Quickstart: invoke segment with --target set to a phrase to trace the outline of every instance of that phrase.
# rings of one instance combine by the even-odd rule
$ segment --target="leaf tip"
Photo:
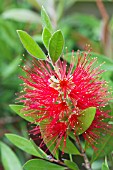
[[[10,133],[5,133],[6,138],[9,134]]]
[[[9,104],[9,107],[12,108],[13,104]]]
[[[18,34],[23,30],[16,30],[17,34]]]
[[[42,12],[42,10],[45,11],[45,9],[43,5],[42,4],[41,10]]]

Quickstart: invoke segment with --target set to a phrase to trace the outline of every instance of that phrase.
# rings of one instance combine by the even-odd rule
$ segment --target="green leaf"
[[[40,128],[41,135],[44,141],[44,142],[46,145],[48,149],[52,154],[52,156],[53,154],[55,158],[58,159],[59,159],[59,149],[54,148],[56,147],[56,144],[55,139],[50,140],[49,142],[47,141],[46,141],[43,131],[43,126],[44,122],[48,123],[46,122],[48,121],[44,121],[39,124]],[[54,154],[53,152],[54,150]]]
[[[30,122],[34,122],[35,120],[36,119],[32,117],[29,115],[28,117],[28,112],[26,111],[21,110],[26,107],[22,105],[16,105],[12,104],[10,105],[9,105],[11,109],[15,112],[21,117],[26,120]]]
[[[53,29],[52,26],[50,19],[47,13],[46,12],[46,11],[42,5],[41,14],[42,23],[43,27],[46,27],[51,33]]]
[[[23,167],[24,169],[25,170],[32,170],[30,169],[35,170],[65,170],[65,167],[63,167],[59,165],[52,163],[49,162],[44,160],[38,159],[33,159],[25,163]]]
[[[109,169],[104,162],[102,165],[102,170],[109,170]]]
[[[48,156],[40,147],[39,148],[31,138],[30,141],[39,154],[45,159],[49,158],[48,157]]]
[[[50,37],[51,39],[51,34],[49,30],[45,27],[43,30],[42,36],[43,42],[46,48],[48,49],[49,43]]]
[[[102,170],[109,170],[107,159],[105,156],[105,161],[102,165]]]
[[[12,143],[19,148],[24,151],[30,154],[35,156],[40,157],[42,158],[43,156],[42,157],[43,152],[42,150],[42,153],[40,148],[38,148],[39,150],[39,152],[36,150],[30,140],[24,138],[20,136],[13,134],[6,134],[6,136],[10,141]]]
[[[99,149],[95,152],[94,151],[91,161],[92,162],[93,162],[99,158],[100,157],[102,157],[109,154],[113,149],[112,145],[113,141],[113,136],[109,134],[104,136],[104,141],[103,139],[103,135],[102,137],[102,141],[100,136],[100,140],[102,142],[100,142],[95,146]]]
[[[53,155],[55,155],[53,156],[57,159],[59,159],[59,149],[56,150],[55,147],[56,147],[56,142],[55,144],[54,139],[52,140],[48,142],[47,142],[44,140],[44,142],[46,145],[48,149],[52,154]],[[43,140],[44,138],[43,139],[43,134],[41,133]],[[53,154],[54,148],[55,150],[55,152]]]
[[[102,64],[101,69],[109,71],[113,71],[113,61],[106,56],[102,55],[103,54],[99,54],[92,52],[90,52],[91,56],[91,58],[93,58],[97,57],[96,67],[97,66],[98,66],[103,63],[103,66]],[[70,64],[71,60],[72,53],[66,53],[68,54],[64,55],[64,59],[68,62],[69,62]],[[76,58],[77,58],[77,54],[75,51],[74,56]],[[75,66],[77,63],[76,64],[77,60],[75,60],[75,61]]]
[[[81,112],[81,116],[78,118],[81,123],[80,127],[81,126],[80,130],[79,128],[77,132],[79,136],[81,134],[84,132],[89,128],[92,123],[92,122],[94,119],[96,112],[96,108],[94,107],[90,107],[86,109]]]
[[[79,169],[76,163],[74,162],[68,161],[70,160],[65,160],[64,162],[66,166],[67,166],[72,170],[79,170]]]
[[[34,57],[38,58],[39,59],[45,59],[46,61],[46,56],[39,46],[38,45],[32,38],[28,33],[27,35],[27,32],[21,30],[17,30],[17,32],[22,43],[24,47],[28,52],[28,53]]]
[[[99,142],[96,143],[99,143],[95,146],[98,148],[96,152],[93,153],[92,157],[91,162],[93,162],[97,159],[101,157],[106,156],[111,152],[112,152],[113,148],[112,146],[113,140],[113,135],[111,134],[104,135],[104,140],[103,138],[103,134],[101,134],[100,137]],[[110,105],[109,105],[104,108],[105,112],[106,110],[110,110],[112,111],[108,114],[111,116],[113,116],[113,104],[111,101]],[[108,119],[109,124],[110,124],[112,125],[112,129],[113,131],[113,123],[112,121]],[[107,160],[105,158],[105,164]]]
[[[17,8],[19,9],[15,8],[17,9],[10,9],[2,13],[2,17],[6,19],[11,19],[15,21],[22,22],[36,23],[41,24],[41,20],[39,15],[37,13],[27,9],[21,9]]]
[[[66,153],[76,155],[80,155],[80,153],[76,147],[69,139],[68,137],[66,140],[66,146],[64,147],[63,139],[62,142],[59,148],[60,148],[60,150]],[[64,150],[63,151],[63,149],[64,149]]]
[[[2,142],[0,142],[1,157],[2,165],[3,163],[4,170],[22,170],[22,167],[16,155],[15,154],[7,145]]]
[[[112,60],[106,56],[105,56],[101,54],[96,54],[98,53],[91,52],[91,57],[93,58],[97,57],[97,63],[98,61],[97,65],[99,65],[103,63],[104,61],[104,63],[101,67],[101,69],[109,71],[113,71],[113,60]]]
[[[105,164],[108,169],[109,170],[107,159],[107,157],[105,157]]]
[[[91,30],[92,28],[92,32],[94,32],[95,36],[98,35],[99,35],[100,31],[100,23],[99,19],[96,19],[98,18],[90,15],[86,15],[74,13],[69,15],[68,15],[60,20],[59,25],[61,27],[65,25],[65,26],[68,25],[72,28],[72,27],[76,27],[80,29],[79,30],[83,35],[87,35],[88,36],[87,34],[90,28]],[[88,29],[87,28],[84,32],[84,27],[87,27]],[[68,1],[65,3],[69,2],[71,1]],[[74,0],[70,0],[72,1]],[[77,28],[76,30],[78,30]],[[97,30],[98,28],[98,32]],[[92,39],[91,37],[90,39]],[[75,0],[74,1],[75,3]]]
[[[76,140],[76,138],[72,131],[69,133],[69,136],[74,140]]]
[[[49,54],[53,62],[56,62],[62,53],[64,45],[64,38],[62,32],[59,30],[57,30],[52,36],[49,43]]]

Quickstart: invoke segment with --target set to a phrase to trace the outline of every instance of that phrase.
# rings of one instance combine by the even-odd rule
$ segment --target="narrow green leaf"
[[[63,139],[62,142],[59,148],[60,148],[60,150],[66,153],[76,155],[80,155],[80,153],[76,147],[69,139],[68,137],[66,140],[66,146],[64,147]]]
[[[28,33],[27,35],[27,32],[21,30],[17,30],[17,32],[22,43],[24,47],[28,52],[28,53],[34,57],[38,58],[39,59],[45,59],[46,61],[46,56],[39,46],[38,45],[32,38]]]
[[[35,12],[32,11],[28,9],[22,9],[17,8],[15,9],[10,9],[2,13],[2,17],[6,19],[11,19],[15,21],[21,22],[36,23],[41,24],[41,20],[39,15]]]
[[[38,148],[40,152],[41,153],[37,152],[37,151],[34,147],[30,140],[24,138],[20,136],[13,134],[6,134],[6,136],[10,141],[12,143],[19,148],[24,151],[30,154],[35,156],[40,157],[42,158],[41,151],[41,150],[42,149]]]
[[[56,62],[61,55],[63,50],[64,44],[64,38],[62,32],[59,30],[58,30],[51,36],[49,44],[49,54],[53,62]]]
[[[45,9],[44,8],[43,6],[41,10],[41,15],[42,23],[43,27],[46,27],[51,33],[53,29],[52,26],[50,19]]]
[[[38,159],[33,159],[25,163],[23,167],[24,169],[25,170],[32,170],[30,169],[35,170],[65,170],[65,167],[63,167],[59,165],[52,163],[49,162],[44,160]]]
[[[86,109],[81,112],[81,116],[78,118],[81,123],[80,127],[81,125],[81,127],[82,128],[78,129],[77,134],[78,132],[78,136],[79,135],[86,131],[89,127],[94,119],[96,112],[96,108],[94,107],[90,107]]]
[[[26,106],[20,105],[16,105],[12,104],[10,105],[9,105],[11,109],[15,112],[21,117],[26,120],[30,122],[34,122],[35,120],[35,118],[34,118],[29,115],[30,116],[26,115],[29,113],[26,111],[21,110]]]
[[[42,37],[43,42],[46,48],[48,49],[49,43],[50,37],[51,39],[51,34],[49,30],[45,27],[43,30]]]
[[[79,169],[76,163],[74,162],[68,161],[70,160],[65,160],[64,162],[66,166],[67,166],[72,170],[79,170]]]
[[[0,142],[1,157],[2,165],[3,163],[4,170],[22,170],[22,167],[16,155],[15,154],[7,145],[2,142]]]

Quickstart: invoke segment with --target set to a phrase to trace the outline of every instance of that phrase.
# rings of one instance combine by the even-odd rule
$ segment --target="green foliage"
[[[38,147],[37,146],[38,151],[35,149],[31,141],[29,140],[14,134],[6,134],[6,136],[10,141],[11,142],[16,146],[22,150],[32,155],[43,158],[43,154],[44,155],[44,159],[46,154]]]
[[[5,79],[11,75],[14,71],[16,71],[17,68],[20,63],[20,56],[19,56],[13,60],[7,67],[7,69],[3,69],[5,70],[1,73],[3,78]]]
[[[4,169],[5,170],[22,170],[22,167],[17,157],[13,151],[5,144],[2,142],[0,142],[0,149],[1,155],[1,159]]]
[[[104,162],[102,165],[102,170],[109,170],[109,169],[105,164]]]
[[[65,160],[64,162],[67,166],[68,167],[72,170],[79,170],[79,169],[76,163],[74,162],[68,161],[70,160]]]
[[[111,152],[112,152],[113,148],[112,147],[113,135],[111,134],[109,134],[105,135],[104,139],[103,141],[103,134],[101,134],[102,136],[100,136],[100,142],[95,146],[99,149],[97,151],[93,153],[92,157],[91,162],[95,162],[94,161],[107,155]],[[111,106],[107,106],[106,109],[111,110],[111,111],[110,115],[113,116],[113,107],[112,107],[113,104],[112,103],[110,104]],[[111,123],[112,125],[112,122]]]
[[[56,159],[59,159],[59,149],[57,149],[55,148],[56,144],[56,143],[53,138],[50,142],[49,140],[49,142],[45,140],[44,135],[42,129],[43,129],[43,125],[41,123],[40,126],[41,135],[43,139],[43,140],[47,147],[49,151],[53,154]]]
[[[61,56],[64,45],[64,38],[62,32],[59,30],[57,31],[51,36],[49,44],[49,54],[53,62],[56,62],[60,56]]]
[[[11,9],[9,10],[8,10],[2,13],[2,17],[5,19],[10,19],[15,21],[22,22],[34,23],[41,24],[41,20],[39,15],[35,12],[32,11],[28,9]]]
[[[102,55],[103,54],[99,54],[92,52],[91,53],[91,57],[93,58],[97,57],[97,66],[100,65],[102,65],[101,68],[102,69],[106,71],[106,70],[109,71],[113,71],[113,60],[112,60],[106,56]]]
[[[39,148],[31,138],[30,141],[39,154],[43,157],[41,158],[48,159],[48,156],[40,147]]]
[[[48,49],[49,43],[50,37],[51,39],[51,34],[49,30],[45,27],[44,27],[42,35],[43,42],[46,48],[47,49]]]
[[[34,122],[35,119],[29,115],[28,117],[28,112],[21,110],[24,109],[25,106],[20,105],[16,105],[12,104],[13,105],[9,105],[11,109],[15,112],[21,117],[26,120],[30,122]]]
[[[105,161],[102,165],[102,170],[109,170],[108,163],[107,162],[107,158],[105,158]]]
[[[75,26],[75,30],[77,25],[78,28],[76,29],[78,30],[83,34],[85,35],[86,31],[88,33],[88,30],[92,31],[89,33],[90,34],[94,31],[96,33],[99,33],[100,29],[99,30],[100,23],[98,19],[99,18],[97,18],[94,16],[84,14],[84,15],[79,13],[75,13],[70,15],[66,17],[65,17],[60,21],[62,22],[59,22],[61,26],[65,24],[65,25],[69,24],[71,26]],[[83,27],[87,27],[87,30],[84,30]],[[97,27],[99,29],[98,32],[96,32]]]
[[[66,146],[64,146],[63,139],[62,140],[60,147],[59,147],[61,151],[65,152],[66,153],[76,155],[80,155],[80,153],[76,147],[70,140],[68,137],[66,140]]]
[[[113,61],[110,59],[106,57],[108,56],[104,56],[104,55],[92,52],[90,54],[92,55],[89,57],[93,58],[97,58],[96,66],[97,66],[101,65],[101,69],[109,71],[113,71]],[[68,53],[64,55],[64,59],[68,62],[70,63],[71,61],[72,53]],[[76,60],[75,59],[75,64],[76,66],[77,58],[77,54],[78,53],[74,52],[74,56]]]
[[[88,107],[90,108],[83,110],[81,113],[81,117],[80,115],[79,120],[81,123],[80,127],[81,125],[81,129],[78,129],[77,132],[79,135],[86,131],[89,127],[94,119],[96,112],[96,108],[94,107]]]
[[[20,90],[19,83],[22,82],[18,79],[17,78],[21,71],[20,70],[17,66],[21,63],[20,58],[21,58],[23,49],[21,48],[20,41],[18,41],[18,37],[16,31],[17,28],[23,29],[24,25],[22,22],[21,25],[19,23],[15,23],[15,22],[3,19],[1,15],[0,20],[0,35],[1,33],[0,40],[0,81],[0,95],[1,93],[0,102],[0,108],[1,112],[0,117],[9,116],[13,115],[12,114],[11,110],[9,108],[9,103],[14,103],[15,93],[16,92]],[[2,126],[1,131],[6,131],[7,127],[5,126],[9,126],[6,122],[4,126]],[[15,129],[14,124],[12,126],[14,130]],[[1,7],[1,3],[0,1],[0,5]],[[1,138],[2,136],[2,135],[0,136]]]
[[[44,53],[38,45],[32,38],[30,35],[29,35],[24,31],[18,30],[17,32],[22,43],[24,47],[28,52],[30,55],[39,59],[46,59],[46,55]]]
[[[33,159],[29,160],[30,161],[26,162],[24,166],[23,165],[24,170],[31,170],[31,169],[35,170],[39,169],[40,170],[48,170],[46,169],[51,170],[65,170],[65,167],[63,167],[59,165],[52,163],[49,162],[44,160],[38,159],[34,159],[32,160]]]
[[[76,3],[76,0],[64,0],[60,1],[48,0],[27,0],[26,2],[22,1],[22,2],[11,0],[12,1],[3,0],[5,1],[0,0],[0,10],[1,14],[0,21],[0,76],[1,79],[0,84],[0,90],[1,94],[0,103],[1,103],[0,107],[1,113],[0,117],[4,118],[6,116],[11,118],[12,122],[10,123],[6,122],[4,126],[0,126],[1,130],[0,137],[2,137],[2,132],[9,131],[12,133],[23,134],[26,136],[27,130],[26,124],[21,120],[15,123],[15,120],[13,120],[13,113],[8,107],[8,103],[14,103],[14,97],[15,92],[18,92],[21,88],[19,85],[21,81],[16,77],[21,74],[22,74],[20,70],[15,68],[23,63],[20,60],[23,54],[28,55],[21,46],[16,33],[16,30],[24,30],[28,32],[32,35],[33,39],[25,32],[23,31],[18,32],[21,40],[26,50],[33,56],[39,59],[47,59],[43,51],[43,43],[48,51],[54,63],[61,56],[64,44],[64,40],[61,31],[59,35],[57,30],[61,29],[64,34],[65,40],[65,44],[69,51],[78,49],[78,48],[83,50],[86,43],[91,45],[91,46],[96,53],[92,52],[92,58],[97,57],[98,63],[94,66],[98,66],[104,62],[106,62],[100,68],[108,71],[102,75],[105,80],[109,81],[109,85],[113,88],[113,60],[109,57],[113,58],[113,53],[112,49],[113,43],[113,18],[110,19],[110,25],[108,22],[109,36],[106,32],[109,38],[107,42],[111,43],[104,45],[103,38],[104,36],[102,31],[104,27],[101,23],[101,20],[96,17],[92,15],[86,15],[81,12],[77,13],[75,9],[77,4],[82,5],[82,2]],[[26,152],[32,155],[42,157],[46,160],[47,155],[32,141],[16,135],[11,134],[7,134],[9,139],[12,143]],[[0,144],[1,152],[1,160],[5,170],[21,170],[22,168],[16,156],[13,152],[8,146],[1,142]],[[64,161],[67,167],[62,167],[43,160],[31,160],[25,164],[24,168],[29,170],[33,169],[34,170],[42,166],[42,169],[49,167],[48,169],[65,169],[68,167],[71,169],[78,169],[75,163],[68,160]],[[99,143],[97,147],[99,148],[96,153],[93,154],[92,161],[99,160],[100,156],[102,159],[104,155],[108,155],[112,150],[112,143],[113,139],[112,135],[106,135],[103,142]],[[27,116],[28,112],[22,111],[23,106],[17,105],[11,105],[12,110],[16,112],[19,116],[30,122],[34,122],[35,124],[33,117]],[[78,152],[72,142],[68,139],[67,143],[68,143],[65,149],[65,153],[72,153],[74,160],[78,158],[77,164],[79,164],[79,157],[73,155]],[[79,131],[79,133],[83,133],[89,127],[91,122],[93,121],[93,116],[95,115],[94,110],[90,118],[86,114],[83,129],[83,131]],[[23,163],[29,158],[25,155],[28,155],[14,148],[19,158]],[[70,62],[72,53],[64,55],[65,59]],[[108,166],[105,161],[102,166],[102,170],[109,170]],[[55,146],[54,144],[49,148],[51,153]],[[58,159],[60,153],[58,151],[55,156]],[[54,51],[52,46],[53,46],[58,47]],[[43,24],[43,30],[41,26],[41,19]],[[84,5],[84,9],[86,9],[88,5]],[[57,33],[58,37],[53,37]],[[70,135],[75,141],[75,135],[74,137]],[[41,40],[41,32],[43,32]],[[42,7],[41,9],[42,4],[46,9]],[[83,121],[81,116],[80,121]],[[49,146],[52,141],[46,146]],[[62,145],[59,149],[62,150]],[[40,9],[41,11],[41,17],[40,16]],[[46,10],[48,11],[48,15],[46,11]],[[3,138],[4,141],[7,140]],[[90,153],[90,158],[92,155]],[[103,4],[106,5],[106,2]],[[52,27],[53,24],[54,30]],[[113,122],[109,122],[112,124]],[[76,59],[76,52],[75,57]]]
[[[100,141],[97,145],[98,150],[95,152],[94,153],[92,157],[91,163],[92,162],[97,159],[99,159],[99,158],[109,154],[113,149],[112,146],[113,136],[109,134],[105,136],[104,140]]]
[[[51,33],[53,29],[52,26],[50,19],[44,8],[45,7],[42,7],[41,14],[42,23],[43,27],[46,27]]]

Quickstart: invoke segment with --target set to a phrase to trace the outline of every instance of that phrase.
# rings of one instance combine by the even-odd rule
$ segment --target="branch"
[[[91,165],[86,154],[84,149],[82,147],[79,137],[77,135],[76,140],[76,141],[81,152],[82,157],[83,155],[84,161],[83,166],[88,170],[92,170],[91,167]]]
[[[109,32],[108,27],[109,16],[102,1],[103,0],[96,0],[96,3],[102,17],[103,21],[103,25],[102,36],[102,40],[104,47],[105,47],[108,41]]]

